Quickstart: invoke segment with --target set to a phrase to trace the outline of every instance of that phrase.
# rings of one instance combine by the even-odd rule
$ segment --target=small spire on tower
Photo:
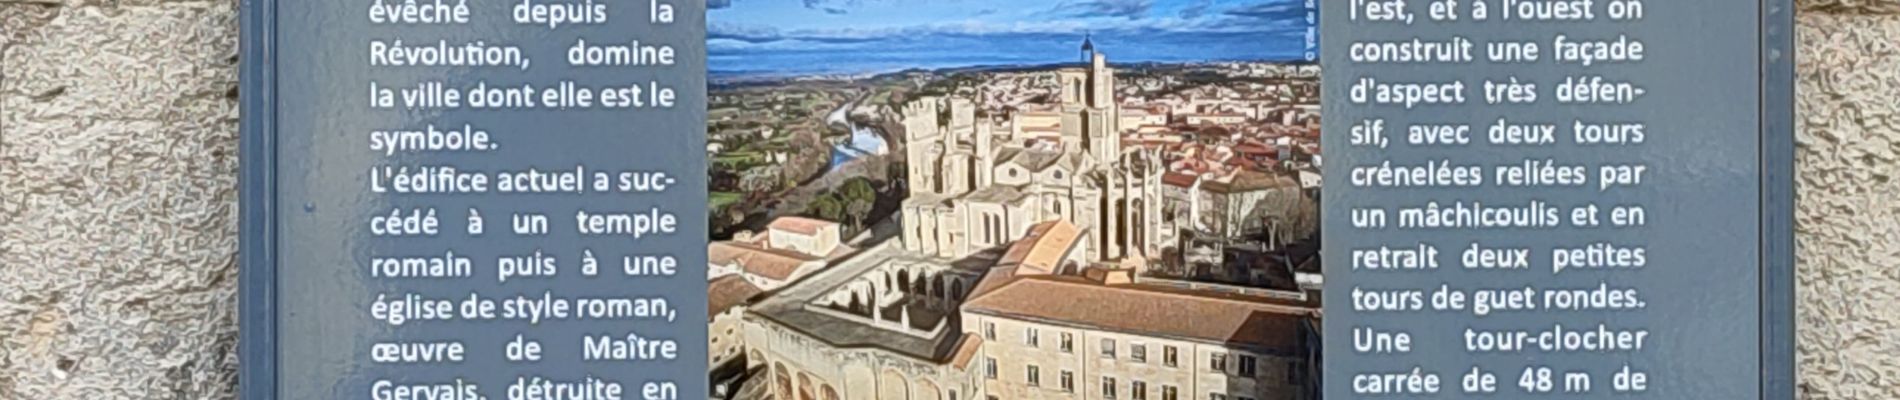
[[[1092,62],[1095,50],[1095,48],[1092,42],[1092,33],[1089,32],[1085,32],[1085,38],[1081,46],[1082,63],[1087,63]]]

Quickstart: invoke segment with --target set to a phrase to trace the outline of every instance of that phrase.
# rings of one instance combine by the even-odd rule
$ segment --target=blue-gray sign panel
[[[1392,1],[1321,1],[1325,166],[1324,220],[1326,396],[1337,398],[1378,398],[1364,392],[1369,374],[1409,374],[1415,366],[1441,380],[1438,395],[1389,397],[1467,398],[1462,380],[1475,367],[1495,376],[1496,394],[1508,398],[1548,396],[1602,398],[1614,394],[1657,399],[1736,399],[1761,397],[1762,368],[1763,190],[1762,10],[1751,2],[1707,0],[1640,1],[1647,16],[1642,21],[1608,21],[1608,1],[1489,1],[1491,21],[1471,21],[1472,1],[1460,1],[1461,21],[1426,21],[1434,1],[1403,2],[1416,19],[1411,25],[1350,20],[1352,12]],[[1541,309],[1476,315],[1473,311],[1435,311],[1429,297],[1442,287],[1465,291],[1525,289],[1633,289],[1642,306],[1635,309],[1575,311]],[[1413,229],[1396,227],[1399,209],[1436,203],[1481,202],[1488,207],[1530,207],[1535,201],[1555,208],[1561,222],[1552,228]],[[1547,332],[1559,326],[1572,331],[1648,331],[1641,350],[1467,352],[1467,329]],[[1485,184],[1478,187],[1387,188],[1352,185],[1353,168],[1379,164],[1416,165],[1445,160],[1454,164],[1483,166]],[[1475,62],[1426,64],[1353,63],[1349,45],[1358,42],[1410,40],[1443,41],[1458,37],[1475,41]],[[1421,105],[1413,108],[1352,102],[1353,90],[1368,77],[1383,82],[1466,82],[1468,101],[1459,105]],[[1646,266],[1552,272],[1552,248],[1597,245],[1645,249]],[[1585,166],[1590,184],[1582,186],[1499,187],[1494,168],[1546,161]],[[1569,40],[1641,40],[1645,59],[1635,63],[1557,63],[1559,35]],[[1564,104],[1557,91],[1567,78],[1590,78],[1637,83],[1646,92],[1625,105]],[[1354,270],[1354,250],[1415,247],[1421,243],[1437,247],[1440,267],[1432,270]],[[1632,145],[1577,145],[1570,136],[1577,121],[1646,124],[1643,143]],[[1609,206],[1643,206],[1648,224],[1637,228],[1579,227],[1571,224],[1572,208],[1596,204],[1609,219]],[[1489,129],[1501,119],[1512,124],[1555,123],[1557,144],[1528,146],[1488,144]],[[1590,22],[1502,21],[1506,3],[1548,10],[1558,3],[1593,6],[1598,20]],[[1529,269],[1465,269],[1460,260],[1474,243],[1487,248],[1530,248]],[[1355,292],[1406,290],[1423,290],[1425,310],[1400,312],[1355,310]],[[1472,145],[1428,146],[1405,144],[1410,125],[1469,123]],[[1536,82],[1540,98],[1535,104],[1486,104],[1484,81],[1505,81]],[[1355,329],[1409,333],[1411,351],[1393,353],[1355,352]],[[1531,41],[1541,46],[1541,61],[1507,64],[1486,62],[1486,42]],[[1599,166],[1640,164],[1648,169],[1640,184],[1600,189]],[[1389,147],[1353,145],[1351,131],[1381,119]],[[1352,209],[1392,210],[1386,228],[1354,228]],[[1646,391],[1618,392],[1612,387],[1624,366],[1647,374]],[[1526,370],[1548,367],[1555,377],[1548,392],[1521,386]],[[1564,378],[1569,371],[1589,372],[1593,388],[1586,391]]]
[[[608,2],[607,24],[517,24],[513,19],[520,4],[581,4],[590,2],[444,2],[468,6],[468,24],[371,24],[373,1],[246,2],[247,189],[246,324],[246,344],[246,363],[246,396],[289,399],[377,398],[395,387],[376,384],[475,384],[475,393],[487,399],[511,399],[510,386],[536,380],[583,382],[595,378],[621,383],[625,398],[639,398],[649,382],[671,382],[681,398],[703,398],[706,393],[705,191],[704,122],[704,2],[672,2],[674,23],[649,24],[650,2]],[[438,81],[448,88],[465,88],[483,81],[490,86],[552,88],[567,80],[587,87],[669,87],[677,94],[672,108],[508,109],[372,107],[371,82],[392,90],[413,89],[420,83]],[[583,185],[592,187],[595,172],[666,172],[672,180],[664,192],[397,194],[372,192],[374,168],[427,166],[488,174],[533,169],[553,173],[585,169]],[[391,322],[374,303],[380,294],[392,303],[408,295],[452,301],[458,310],[472,294],[499,302],[517,297],[665,299],[673,318],[563,319],[535,323],[514,319]],[[452,47],[479,40],[489,46],[518,46],[531,61],[528,68],[371,66],[370,42],[400,39],[410,45],[446,40]],[[388,153],[371,150],[371,131],[421,129],[432,125],[443,130],[473,126],[499,143],[493,151]],[[677,55],[672,66],[570,67],[569,50],[583,37],[588,43],[669,45]],[[677,358],[669,361],[582,361],[582,336],[630,336],[677,341]],[[372,257],[444,255],[451,252],[472,262],[472,276],[452,278],[389,278],[372,275]],[[576,224],[579,213],[671,214],[677,222],[677,232],[644,236],[579,234]],[[375,342],[459,342],[467,349],[462,362],[409,364],[372,361]],[[371,218],[433,208],[442,230],[439,234],[410,237],[375,236]],[[553,257],[556,275],[498,280],[497,259],[505,257],[535,258]],[[629,277],[622,272],[622,256],[675,256],[678,275]],[[546,215],[549,233],[528,236],[512,232],[515,213]],[[541,346],[540,361],[508,361],[505,352],[518,335]],[[471,207],[484,217],[485,233],[471,236],[465,229]],[[599,276],[581,275],[584,250],[599,258]]]

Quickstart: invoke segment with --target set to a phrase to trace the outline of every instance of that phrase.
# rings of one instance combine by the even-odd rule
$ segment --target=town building
[[[824,268],[831,260],[845,255],[855,250],[841,243],[841,230],[838,223],[799,217],[781,217],[769,224],[766,232],[761,234],[742,232],[731,240],[711,242],[708,247],[709,279],[730,275],[738,275],[756,287],[770,291]]]
[[[794,251],[810,255],[828,256],[841,247],[841,227],[840,223],[801,217],[781,217],[770,222],[767,232],[768,236],[767,241],[772,248]]]
[[[851,257],[773,293],[749,307],[743,333],[748,349],[747,361],[761,371],[747,385],[764,385],[774,399],[853,400],[966,400],[982,390],[970,372],[972,356],[981,344],[962,335],[956,309],[968,292],[999,256],[994,250],[951,261],[905,250],[895,239],[871,246]]]
[[[744,342],[740,330],[747,303],[764,292],[746,280],[740,275],[726,275],[721,277],[711,279],[708,284],[709,326],[709,368],[717,369],[739,358],[744,352]]]
[[[1313,298],[1299,296],[1265,297],[1238,292],[1204,291],[1139,277],[1130,265],[1087,261],[1087,232],[1063,220],[1040,222],[1008,247],[953,260],[914,253],[888,241],[777,292],[750,309],[745,330],[749,362],[762,369],[769,392],[780,399],[1308,399],[1312,391],[1319,316]]]
[[[1175,217],[1186,222],[1184,228],[1190,228],[1205,237],[1231,239],[1246,236],[1260,236],[1273,243],[1272,247],[1301,239],[1318,228],[1318,199],[1308,195],[1297,179],[1297,174],[1280,174],[1251,170],[1238,170],[1223,174],[1189,175],[1170,173],[1164,181],[1192,195],[1184,197],[1185,207],[1176,207],[1181,214]]]
[[[1172,400],[1195,399],[1304,399],[1307,371],[1314,365],[1306,358],[1308,322],[1313,320],[1310,307],[1276,305],[1263,299],[1225,298],[1137,283],[1137,278],[1109,276],[1130,271],[1104,271],[1088,276],[1028,276],[964,305],[966,332],[984,337],[978,363],[987,399],[1136,399]]]

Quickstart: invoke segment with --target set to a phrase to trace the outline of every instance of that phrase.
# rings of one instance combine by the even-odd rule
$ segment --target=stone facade
[[[1162,226],[1162,163],[1155,151],[1136,149],[1124,151],[1121,141],[1120,107],[1115,98],[1114,70],[1108,67],[1105,55],[1088,51],[1085,66],[1056,71],[1058,104],[1045,105],[1055,112],[1013,113],[1004,121],[977,112],[981,105],[964,98],[924,98],[903,107],[910,193],[902,209],[904,243],[910,249],[952,259],[1009,244],[1021,238],[1033,223],[1063,219],[1087,230],[1091,236],[1091,260],[1114,261],[1133,256],[1156,257],[1172,233]],[[1027,127],[1054,123],[1053,134],[1037,134]]]
[[[983,380],[984,395],[997,399],[1112,399],[1141,400],[1203,400],[1221,398],[1236,400],[1296,400],[1305,398],[1306,364],[1297,354],[1250,351],[1216,343],[1081,328],[1002,317],[977,315],[965,317],[971,334],[993,334],[994,340],[986,340],[974,370]]]
[[[1220,296],[1135,281],[1132,267],[1087,262],[1087,232],[1063,220],[1039,222],[1002,252],[987,251],[965,259],[944,259],[902,248],[896,241],[886,241],[766,297],[745,318],[748,361],[761,369],[768,392],[781,399],[866,399],[901,400],[982,399],[1208,399],[1311,399],[1309,372],[1318,342],[1310,339],[1318,303]]]
[[[1900,100],[1900,16],[1900,0],[1819,0],[1804,2],[1797,24],[1797,205],[1796,214],[1798,386],[1803,398],[1813,400],[1900,399],[1900,326],[1900,275],[1894,267],[1900,254],[1900,192]]]
[[[745,349],[743,333],[739,330],[743,327],[742,318],[745,312],[745,306],[736,306],[714,315],[708,326],[709,342],[708,362],[709,367],[716,368],[729,361],[740,356]]]

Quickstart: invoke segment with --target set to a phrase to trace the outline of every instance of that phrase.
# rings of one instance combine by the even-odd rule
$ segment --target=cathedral
[[[1114,263],[1155,258],[1172,233],[1161,225],[1163,162],[1155,151],[1122,148],[1121,108],[1116,98],[1115,72],[1088,39],[1083,41],[1081,65],[1055,71],[1054,104],[1025,104],[994,108],[969,98],[924,98],[907,104],[901,111],[906,132],[909,197],[901,208],[905,249],[946,258],[959,258],[1021,240],[1036,223],[1060,219],[1086,231],[1088,260]],[[998,116],[982,110],[1002,110]]]

